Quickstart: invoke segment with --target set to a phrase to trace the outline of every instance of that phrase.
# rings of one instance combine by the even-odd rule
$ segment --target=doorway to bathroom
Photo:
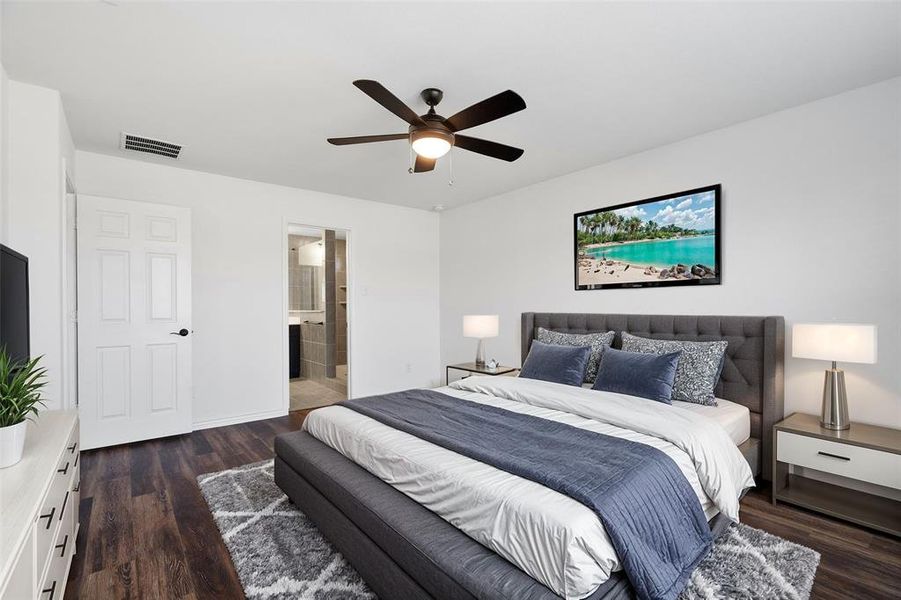
[[[287,226],[287,349],[289,411],[305,410],[333,404],[349,398],[349,348],[348,339],[350,308],[348,268],[349,232],[343,229],[291,224]]]

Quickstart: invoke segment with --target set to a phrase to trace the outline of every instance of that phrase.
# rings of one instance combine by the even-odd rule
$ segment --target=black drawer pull
[[[846,461],[850,461],[851,459],[850,458],[825,452],[819,451],[818,454],[824,456],[841,460]]]
[[[46,527],[49,530],[52,523],[56,508],[54,507],[53,506],[50,513],[45,515],[40,515],[39,519],[44,519],[44,518],[48,519]]]
[[[60,557],[62,558],[65,554],[67,544],[68,540],[68,535],[65,535],[63,543],[61,544],[56,545],[55,548],[61,549]]]
[[[70,492],[68,491],[67,491],[64,497],[64,502],[63,502],[59,518],[59,520],[62,520],[64,515],[65,508],[66,508]]]
[[[70,451],[70,453],[74,453],[75,450],[77,446],[77,441],[76,443],[72,443],[74,444],[66,449]]]
[[[55,594],[56,584],[57,582],[54,580],[50,588],[42,590],[41,593],[42,594],[50,593],[49,594],[48,600],[53,600]]]
[[[80,458],[80,453],[76,455],[73,465],[73,467],[76,467]]]
[[[58,473],[67,474],[70,464],[67,460],[67,462],[64,468],[62,469],[58,469],[57,471]]]

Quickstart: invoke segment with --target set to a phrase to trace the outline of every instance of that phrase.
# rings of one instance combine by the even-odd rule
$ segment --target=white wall
[[[8,128],[7,124],[8,116],[8,92],[9,80],[3,64],[2,47],[2,10],[0,10],[0,243],[8,242],[8,195],[7,191],[8,175]]]
[[[193,253],[193,323],[185,325],[194,329],[194,422],[199,427],[282,413],[286,382],[283,378],[286,298],[283,293],[287,251],[284,229],[286,219],[296,223],[350,229],[351,246],[350,267],[351,344],[351,389],[357,397],[391,390],[436,384],[439,370],[437,215],[424,211],[180,169],[168,166],[78,151],[78,193],[191,207],[192,211]]]
[[[9,104],[9,80],[4,67],[0,61],[0,243],[7,243],[9,236],[9,195],[8,191],[9,171],[9,128],[8,124]]]
[[[876,323],[879,328],[879,362],[875,365],[846,364],[852,419],[901,427],[901,248],[899,242],[901,195],[899,137],[901,127],[901,79],[894,79],[682,141],[446,212],[441,215],[441,307],[442,363],[471,360],[476,342],[462,338],[461,316],[468,313],[498,313],[501,317],[501,337],[487,342],[487,354],[507,364],[519,365],[519,314],[526,311],[755,315],[784,315],[787,323],[826,320]],[[724,284],[720,286],[626,290],[573,291],[573,213],[715,183],[723,183]],[[792,359],[787,338],[786,410],[818,413],[825,362]]]
[[[32,356],[44,355],[42,364],[48,369],[48,384],[44,391],[48,409],[61,408],[68,404],[62,383],[66,375],[63,363],[63,276],[64,180],[62,165],[65,157],[70,169],[74,169],[74,149],[62,109],[60,94],[54,90],[9,80],[6,90],[8,106],[6,161],[8,167],[4,177],[6,197],[4,226],[8,245],[29,257],[31,348]]]

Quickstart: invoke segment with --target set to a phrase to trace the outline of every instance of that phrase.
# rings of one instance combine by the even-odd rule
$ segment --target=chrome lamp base
[[[483,347],[483,339],[478,340],[477,352],[475,360],[475,365],[478,367],[485,367],[485,363]]]
[[[850,424],[844,374],[843,370],[837,368],[834,361],[831,369],[825,370],[825,378],[820,426],[832,430],[846,430],[850,428]]]

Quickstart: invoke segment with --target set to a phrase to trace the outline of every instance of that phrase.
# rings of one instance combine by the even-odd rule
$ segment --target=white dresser
[[[77,411],[49,411],[40,413],[35,423],[29,423],[23,459],[16,465],[0,470],[0,600],[57,600],[62,599],[69,568],[75,551],[75,541],[79,526],[78,519],[80,473]]]

